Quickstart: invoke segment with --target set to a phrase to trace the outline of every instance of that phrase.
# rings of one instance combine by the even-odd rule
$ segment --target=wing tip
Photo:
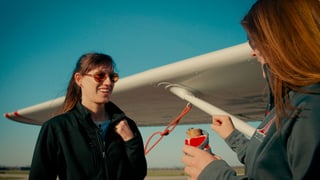
[[[9,119],[14,120],[12,116],[12,115],[16,115],[17,113],[16,112],[10,113],[6,112],[8,113],[4,113],[4,117]]]
[[[5,118],[21,123],[23,123],[33,125],[40,125],[42,124],[37,122],[33,119],[31,119],[27,117],[22,116],[17,112],[19,111],[16,111],[12,112],[8,112],[3,114]]]

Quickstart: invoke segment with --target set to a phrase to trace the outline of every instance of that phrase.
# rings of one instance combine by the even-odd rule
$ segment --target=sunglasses
[[[100,83],[106,80],[106,79],[108,76],[110,80],[114,83],[116,83],[119,79],[119,75],[116,73],[109,73],[101,72],[97,72],[93,74],[84,74],[87,76],[93,77],[96,82],[99,83]]]

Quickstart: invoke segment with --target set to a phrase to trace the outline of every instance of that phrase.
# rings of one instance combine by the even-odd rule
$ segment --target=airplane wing
[[[126,112],[127,116],[135,120],[138,126],[156,126],[165,125],[177,116],[189,101],[193,106],[190,112],[181,120],[180,124],[188,124],[211,123],[211,115],[224,113],[228,113],[232,118],[237,120],[235,126],[243,132],[252,136],[253,128],[242,121],[255,121],[263,118],[265,107],[264,92],[265,82],[262,76],[259,63],[251,57],[251,50],[247,43],[237,45],[190,58],[132,75],[119,80],[115,87],[111,100]],[[62,105],[64,97],[60,97],[55,99],[22,109],[4,114],[5,118],[24,123],[40,125],[51,117]]]

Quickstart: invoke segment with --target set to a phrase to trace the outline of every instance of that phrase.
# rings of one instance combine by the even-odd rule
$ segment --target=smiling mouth
[[[106,94],[107,93],[111,93],[112,91],[112,89],[110,88],[101,88],[97,90],[100,92]]]

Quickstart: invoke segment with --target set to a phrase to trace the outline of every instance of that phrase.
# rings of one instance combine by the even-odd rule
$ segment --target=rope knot
[[[189,112],[192,106],[189,102],[187,105],[179,115],[172,121],[167,126],[164,130],[163,132],[156,132],[151,135],[148,139],[145,145],[145,155],[155,147],[163,137],[164,136],[169,135],[175,128],[178,124],[181,118]],[[160,135],[160,136],[153,144],[149,149],[147,148],[151,140],[155,135]]]
[[[165,136],[169,135],[170,131],[167,129],[166,129],[159,135]]]

